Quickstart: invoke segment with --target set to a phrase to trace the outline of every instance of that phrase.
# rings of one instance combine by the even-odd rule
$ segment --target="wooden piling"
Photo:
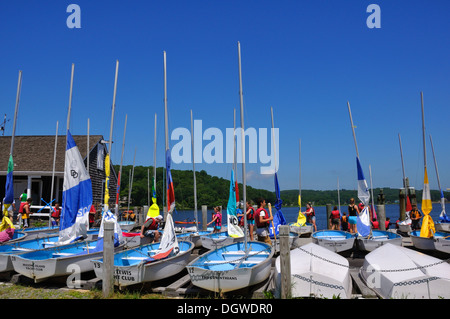
[[[207,205],[202,205],[202,230],[205,231],[207,230]]]
[[[114,278],[113,280],[114,272],[114,223],[112,222],[105,221],[104,224],[103,250],[103,260],[104,266],[102,282],[102,289],[104,298],[109,298],[112,294],[114,290]]]
[[[330,218],[332,209],[331,208],[331,204],[326,204],[326,209],[327,219],[326,221],[327,225],[327,229],[331,229],[330,222]]]
[[[290,230],[289,225],[281,225],[279,229],[280,251],[280,260],[281,282],[281,298],[286,299],[291,297],[291,274],[290,251],[289,238]]]
[[[386,219],[385,206],[386,205],[382,204],[380,205],[376,205],[377,219],[379,223],[379,229],[383,231],[387,230],[386,229],[385,224]]]

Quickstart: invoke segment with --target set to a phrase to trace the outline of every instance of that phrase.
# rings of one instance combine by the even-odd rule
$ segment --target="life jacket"
[[[267,211],[263,208],[258,208],[255,213],[254,215],[255,223],[258,228],[264,228],[269,226],[269,222],[260,222],[260,215],[261,211],[264,211],[267,217],[268,215]]]
[[[390,222],[389,221],[385,221],[385,228],[388,229],[390,225]]]
[[[250,207],[251,212],[247,214],[247,220],[254,220],[255,211],[254,211],[253,207]]]
[[[216,213],[215,217],[216,216],[215,224],[217,227],[221,227],[222,225],[222,214],[220,213]]]
[[[373,228],[374,229],[379,229],[379,222],[378,221],[374,221],[372,222]]]
[[[312,217],[315,216],[315,212],[313,208],[311,207],[309,211],[306,211],[306,213],[308,217]]]
[[[413,218],[421,217],[421,215],[419,211],[417,210],[411,210],[410,212],[410,216],[411,220]]]
[[[150,230],[157,230],[158,228],[158,223],[156,219],[154,218],[150,218],[146,220],[146,222],[150,219],[152,219],[152,221],[150,225],[145,229]]]
[[[339,210],[335,210],[331,212],[331,218],[335,219],[339,219],[340,217],[340,215]]]

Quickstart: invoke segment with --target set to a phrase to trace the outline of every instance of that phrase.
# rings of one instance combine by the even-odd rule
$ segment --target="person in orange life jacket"
[[[345,212],[344,211],[341,222],[341,227],[343,231],[348,231],[348,219]]]
[[[214,206],[214,211],[213,216],[211,222],[207,223],[207,227],[208,226],[213,223],[214,223],[214,228],[213,232],[216,233],[221,231],[222,227],[222,216],[219,205],[218,207],[217,205],[215,208]]]
[[[55,226],[59,225],[60,217],[61,213],[61,209],[58,202],[56,202],[54,208],[53,207],[53,212],[51,216],[52,218],[52,225]]]
[[[412,222],[411,224],[411,228],[412,230],[416,230],[420,229],[420,225],[419,223],[422,216],[420,212],[417,208],[417,205],[413,204],[415,205],[412,205],[412,209],[410,212],[410,218]]]
[[[272,244],[270,238],[269,226],[271,221],[273,220],[273,217],[269,214],[265,208],[266,204],[265,199],[261,198],[257,200],[257,202],[258,208],[255,213],[254,216],[255,223],[257,228],[256,227],[256,232],[258,237],[258,241],[260,241],[264,242],[268,244]]]
[[[306,216],[307,218],[307,222],[313,224],[314,230],[315,231],[317,231],[316,220],[315,211],[312,207],[312,205],[310,202],[306,204],[306,210],[307,211],[303,212]]]
[[[372,221],[372,229],[379,229],[379,223],[376,218],[373,218]]]
[[[28,228],[29,226],[28,222],[32,213],[31,211],[31,207],[32,199],[28,197],[27,201],[23,207],[22,215],[23,227],[24,228]]]
[[[159,215],[155,217],[151,217],[147,219],[141,228],[140,238],[148,237],[154,241],[152,242],[159,242],[160,234],[158,230],[159,222],[163,221],[163,216]]]
[[[334,206],[334,210],[331,212],[330,217],[330,226],[331,230],[338,230],[341,228],[339,227],[340,221],[340,213],[336,206]]]

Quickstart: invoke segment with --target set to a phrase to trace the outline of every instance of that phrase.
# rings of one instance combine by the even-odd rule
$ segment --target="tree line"
[[[196,171],[197,199],[197,204],[199,208],[203,205],[210,207],[219,206],[227,207],[229,195],[230,181],[224,178],[209,175],[205,170]],[[172,169],[171,172],[174,185],[176,205],[177,210],[194,209],[193,170],[176,170]],[[143,206],[148,205],[148,190],[150,186],[150,204],[151,202],[151,191],[153,175],[153,166],[135,166],[134,170],[130,206]],[[302,190],[301,197],[303,208],[308,201],[317,206],[329,204],[338,206],[338,190]],[[254,202],[261,197],[273,204],[276,200],[275,192],[262,189],[257,189],[247,185],[246,190],[247,199]],[[127,203],[130,185],[129,180],[133,165],[127,165],[122,167],[122,174],[120,192],[120,199]],[[373,191],[375,204],[377,204],[377,198],[382,189],[386,204],[396,203],[399,199],[399,189],[387,188],[375,188]],[[163,177],[166,169],[157,166],[156,173],[156,191],[157,203],[161,208],[163,204],[163,194],[165,188]],[[298,206],[299,190],[282,190],[280,194],[284,206]],[[351,190],[341,189],[339,193],[341,206],[348,205],[350,198],[355,198],[357,202],[357,190]],[[432,189],[431,193],[432,201],[440,201],[440,192]],[[421,202],[422,190],[416,190],[417,202]],[[238,184],[239,192],[239,197],[242,201],[242,184]],[[444,192],[445,199],[450,200],[450,192]],[[119,166],[115,165],[115,171],[119,173]]]

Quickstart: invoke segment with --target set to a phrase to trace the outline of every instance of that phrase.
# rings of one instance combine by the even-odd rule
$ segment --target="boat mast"
[[[167,151],[169,150],[168,129],[168,120],[167,99],[167,82],[166,61],[166,51],[163,51],[164,61],[164,108],[165,128],[165,153],[164,155],[166,163],[166,175],[164,179],[166,185],[164,189],[163,193],[166,193],[167,183]],[[166,210],[167,212],[170,210],[166,202]],[[164,208],[164,203],[163,206]]]
[[[194,135],[193,118],[192,108],[190,112],[191,118],[191,148],[193,169],[193,173],[194,193],[194,214],[196,229],[197,233],[199,231],[198,226],[198,221],[197,202],[197,196],[196,177],[195,165],[194,148],[194,138],[193,133]]]
[[[301,139],[299,139],[299,199],[300,197],[299,203],[300,209],[301,211]]]
[[[356,138],[354,127],[351,111],[350,105],[349,102],[347,102],[349,115],[351,124],[351,125],[355,145],[356,153],[359,160],[359,155],[357,143]]]
[[[54,150],[54,155],[53,162],[52,175],[51,190],[50,203],[52,202],[53,198],[54,179],[55,172],[56,154],[57,146],[58,128],[59,123],[57,120],[56,125],[55,143]],[[51,217],[52,213],[51,204],[49,208],[50,210],[49,215],[49,219],[48,226],[50,229],[51,225]]]
[[[443,192],[441,187],[440,180],[439,176],[437,163],[434,151],[434,148],[431,135],[430,136],[430,142],[432,150],[433,157],[434,161],[436,174],[438,183],[438,186],[441,193],[441,203],[442,209],[445,213],[445,197],[443,196]]]
[[[420,92],[421,98],[422,117],[422,123],[423,141],[424,159],[424,167],[426,171],[427,165],[426,149],[425,134],[425,130],[424,113],[423,95],[423,92]]]
[[[241,52],[240,43],[238,40],[238,57],[239,79],[239,87],[240,105],[240,109],[241,133],[242,155],[242,169],[243,191],[243,199],[245,210],[246,211],[246,182],[245,159],[245,145],[244,122],[244,118],[243,95],[242,83],[241,60]],[[247,253],[247,244],[248,240],[247,235],[247,220],[244,212],[244,236],[245,250]]]
[[[127,122],[127,115],[126,113],[125,120],[124,130],[122,148],[121,155],[121,159],[119,171],[119,175],[117,189],[119,192],[116,192],[116,216],[118,216],[119,204],[120,190],[120,185],[122,177],[122,173],[123,159],[124,153],[125,141]]]
[[[157,113],[155,113],[154,138],[154,160],[153,175],[154,177],[153,186],[156,193],[156,159],[157,141]]]

